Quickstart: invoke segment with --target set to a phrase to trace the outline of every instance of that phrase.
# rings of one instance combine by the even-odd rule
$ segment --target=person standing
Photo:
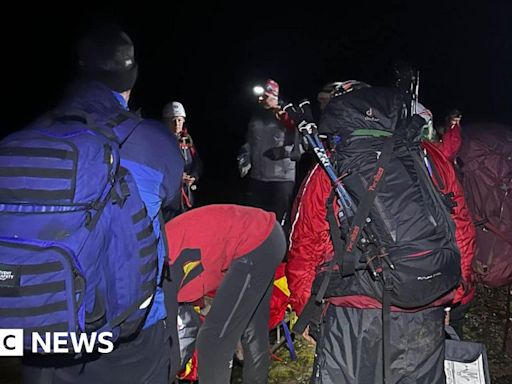
[[[246,142],[241,149],[238,158],[242,178],[248,173],[248,204],[276,213],[277,220],[282,221],[290,207],[294,189],[296,174],[296,159],[291,158],[293,148],[297,143],[297,131],[286,127],[284,123],[279,120],[279,85],[274,81],[270,79],[266,82],[264,94],[259,101],[264,108],[256,110],[249,123]]]
[[[197,188],[197,184],[202,173],[203,165],[198,153],[197,149],[189,132],[185,125],[186,117],[186,113],[183,104],[177,101],[173,101],[165,105],[162,112],[163,121],[166,125],[172,134],[176,136],[181,153],[185,162],[179,207],[179,212],[184,212],[190,209],[194,206],[194,192]]]
[[[163,291],[160,286],[166,246],[161,225],[161,209],[170,203],[176,195],[182,178],[183,160],[179,152],[175,138],[169,134],[160,122],[143,119],[128,111],[128,102],[137,78],[138,68],[135,59],[133,43],[129,36],[117,26],[107,25],[94,28],[81,39],[78,45],[79,68],[79,79],[71,85],[68,96],[62,101],[60,108],[64,110],[81,111],[97,122],[106,122],[107,128],[112,120],[118,118],[140,120],[120,147],[120,166],[126,168],[134,179],[145,209],[141,214],[147,215],[152,223],[151,227],[157,241],[143,252],[157,252],[158,259],[157,288],[148,314],[142,329],[127,339],[119,340],[110,354],[84,354],[80,356],[52,355],[45,356],[35,355],[27,356],[23,363],[23,381],[30,384],[93,383],[139,383],[167,384],[171,366],[171,340],[177,340],[175,327],[166,323],[167,316]],[[111,134],[116,134],[114,120]],[[123,263],[123,255],[119,254],[119,262]]]

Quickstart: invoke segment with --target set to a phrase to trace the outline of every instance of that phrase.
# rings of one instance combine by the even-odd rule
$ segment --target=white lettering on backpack
[[[431,279],[439,276],[443,274],[440,272],[439,272],[426,276],[419,276],[418,275],[417,280],[429,280]]]
[[[365,120],[374,122],[378,122],[380,121],[374,114],[372,108],[370,108],[370,109],[366,111],[366,116],[364,118]]]
[[[6,271],[0,270],[0,281],[12,280],[14,279],[14,275],[12,271]]]

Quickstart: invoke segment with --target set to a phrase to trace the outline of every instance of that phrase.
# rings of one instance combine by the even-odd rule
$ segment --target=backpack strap
[[[163,213],[161,209],[160,209],[157,216],[161,230],[161,236],[165,246],[164,263],[161,277],[160,281],[158,285],[162,287],[165,281],[171,281],[171,273],[170,266],[168,261],[169,259],[168,242],[167,235],[165,229],[165,223]]]
[[[441,191],[446,187],[444,183],[434,162],[430,160],[428,153],[424,149],[424,155],[425,163],[429,172],[431,176],[436,182],[438,191],[443,202],[447,209],[451,214],[454,212],[454,208],[458,205],[454,198],[454,192],[445,193]]]
[[[351,228],[349,235],[347,236],[346,253],[342,255],[343,259],[341,264],[342,268],[342,276],[348,276],[354,274],[356,267],[356,260],[353,253],[361,236],[368,217],[378,192],[382,184],[383,176],[392,156],[395,140],[395,136],[391,136],[390,138],[385,140],[382,151],[378,159],[375,172],[367,188],[367,192],[361,200],[358,206]]]
[[[107,129],[105,129],[100,126],[98,126],[91,115],[85,111],[80,109],[57,109],[49,113],[48,118],[50,122],[55,121],[76,121],[84,123],[88,129],[95,133],[103,136],[112,141],[116,141],[116,136],[111,132]]]
[[[390,325],[391,301],[390,293],[391,294],[393,287],[391,279],[384,276],[383,280],[382,309],[382,341],[383,363],[383,380],[384,384],[391,383],[391,343],[390,332],[391,334]],[[382,273],[385,275],[386,273]]]
[[[474,223],[475,227],[482,228],[484,228],[494,233],[499,238],[507,243],[512,246],[512,240],[508,237],[501,231],[498,228],[491,224],[488,218],[481,218],[477,215],[475,214],[474,216],[476,220]]]
[[[105,126],[111,131],[113,131],[115,139],[113,140],[121,146],[123,145],[136,128],[143,120],[141,117],[132,112],[124,110],[122,110],[106,121]],[[129,123],[124,123],[129,121]]]
[[[93,116],[85,111],[80,109],[56,109],[49,114],[48,117],[50,121],[78,121],[84,123],[91,131],[101,135],[121,146],[128,138],[135,129],[143,120],[141,117],[129,111],[124,110],[118,111],[104,123],[99,123],[95,121]],[[123,124],[129,121],[129,124]]]
[[[326,204],[327,212],[326,218],[329,224],[330,233],[330,237],[333,244],[334,254],[333,260],[331,262],[317,294],[315,300],[318,304],[322,302],[329,284],[332,272],[337,264],[338,265],[344,268],[344,260],[346,259],[347,249],[342,240],[342,234],[335,217],[334,208],[334,201],[335,193],[333,189],[330,194]]]

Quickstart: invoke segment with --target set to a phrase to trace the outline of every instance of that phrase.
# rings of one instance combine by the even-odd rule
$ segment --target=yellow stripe
[[[201,263],[200,261],[193,261],[195,262],[190,262],[186,263],[183,267],[184,275],[184,279],[186,278],[191,271]]]
[[[190,359],[187,363],[185,368],[185,372],[183,376],[182,374],[182,377],[185,377],[189,375],[192,371],[192,359]]]
[[[288,286],[286,276],[284,276],[274,281],[274,285],[282,291],[285,295],[289,297],[290,296],[290,292]]]

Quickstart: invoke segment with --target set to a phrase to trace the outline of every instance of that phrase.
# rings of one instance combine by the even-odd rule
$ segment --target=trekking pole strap
[[[297,320],[292,329],[294,333],[298,334],[302,334],[310,323],[316,323],[320,324],[323,310],[323,302],[317,302],[315,297],[311,296]]]

